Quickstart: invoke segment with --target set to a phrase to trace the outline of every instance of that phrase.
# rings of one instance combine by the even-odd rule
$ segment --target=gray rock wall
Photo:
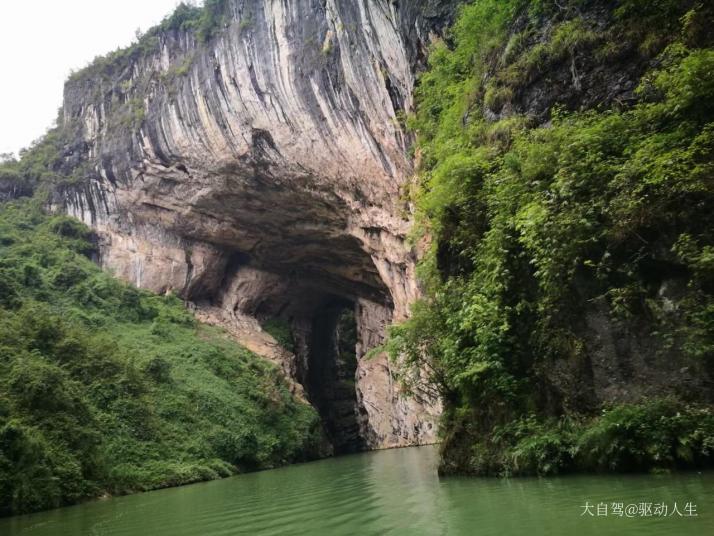
[[[56,190],[52,202],[54,210],[64,211],[94,227],[100,236],[101,263],[106,269],[137,286],[159,292],[173,291],[193,303],[200,318],[224,325],[246,346],[275,360],[296,380],[296,392],[309,364],[309,317],[325,302],[336,297],[356,304],[359,346],[356,380],[360,426],[366,442],[372,448],[434,442],[438,401],[403,397],[384,354],[368,360],[365,353],[382,341],[387,324],[408,317],[409,305],[419,294],[414,274],[415,253],[405,241],[412,217],[402,191],[413,173],[408,151],[411,141],[399,122],[403,111],[410,109],[416,69],[423,63],[431,33],[445,27],[455,2],[368,0],[235,0],[228,3],[225,20],[215,38],[200,44],[192,33],[178,30],[159,33],[155,47],[103,69],[90,67],[67,82],[63,107],[65,127],[76,129],[72,157],[87,167],[89,180]],[[292,322],[299,344],[294,354],[280,350],[255,320],[278,315]]]

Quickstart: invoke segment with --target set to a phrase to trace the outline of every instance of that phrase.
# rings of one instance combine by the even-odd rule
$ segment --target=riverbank
[[[385,450],[349,455],[232,477],[222,480],[116,498],[24,516],[0,520],[0,532],[5,536],[79,536],[87,534],[102,536],[190,536],[304,534],[357,535],[472,535],[515,536],[519,535],[548,536],[618,536],[632,534],[697,536],[714,532],[714,520],[708,511],[714,503],[714,473],[684,473],[669,475],[589,475],[548,478],[494,479],[490,478],[437,477],[438,454],[435,446]],[[612,504],[625,506],[644,503],[668,505],[668,515],[618,515]],[[696,515],[684,515],[687,502],[697,506]],[[607,515],[597,515],[597,505],[607,504]],[[581,515],[586,504],[593,505],[593,515]],[[671,512],[675,502],[682,515]]]

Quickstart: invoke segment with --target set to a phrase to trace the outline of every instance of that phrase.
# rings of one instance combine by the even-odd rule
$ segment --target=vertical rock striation
[[[65,87],[63,127],[74,134],[66,155],[88,179],[56,188],[52,200],[53,208],[75,216],[95,228],[99,234],[102,266],[137,286],[159,292],[176,292],[194,305],[199,318],[224,325],[248,347],[277,361],[301,388],[314,376],[315,318],[336,302],[354,310],[357,335],[354,411],[360,439],[369,448],[425,443],[435,440],[434,418],[440,413],[437,400],[402,397],[384,354],[369,358],[367,352],[381,343],[388,323],[405,318],[418,292],[414,274],[415,254],[405,241],[410,225],[410,210],[402,195],[412,171],[408,150],[410,142],[399,121],[411,105],[415,71],[424,60],[430,33],[446,26],[454,2],[367,0],[235,0],[223,2],[218,31],[204,43],[190,29],[166,28],[152,33],[139,51],[93,65],[72,77]],[[280,317],[291,324],[296,346],[290,353],[260,329],[259,320]]]

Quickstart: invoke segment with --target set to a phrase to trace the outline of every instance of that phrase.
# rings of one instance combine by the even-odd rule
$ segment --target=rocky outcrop
[[[313,359],[315,317],[336,301],[354,310],[357,333],[354,411],[364,445],[373,448],[433,442],[439,405],[434,399],[402,396],[385,355],[367,356],[368,351],[379,345],[390,322],[408,317],[410,304],[419,294],[414,274],[415,254],[406,241],[412,217],[402,192],[413,171],[408,152],[411,141],[401,125],[402,114],[411,107],[415,72],[423,61],[431,33],[446,26],[455,3],[377,0],[236,0],[224,2],[217,35],[202,43],[191,29],[174,28],[154,32],[129,53],[91,66],[71,78],[64,91],[64,130],[74,132],[68,155],[87,173],[87,180],[55,189],[51,205],[93,226],[100,236],[101,265],[138,287],[179,294],[196,309],[199,318],[224,325],[246,346],[277,361],[296,382],[296,392],[306,385]],[[261,329],[258,321],[278,316],[291,324],[296,345],[293,353],[281,348]]]

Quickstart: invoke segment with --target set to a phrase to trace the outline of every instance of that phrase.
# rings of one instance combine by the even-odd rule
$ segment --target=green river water
[[[567,536],[610,535],[714,535],[714,473],[691,473],[657,476],[573,476],[543,479],[439,478],[436,473],[437,453],[435,447],[420,447],[352,455],[189,486],[103,500],[31,515],[0,519],[0,535],[69,536],[92,535],[133,536],[191,536],[304,534],[309,535],[530,535]],[[612,502],[645,506],[631,518],[612,512]],[[668,505],[667,518],[656,511],[657,503]],[[607,515],[596,516],[598,503],[607,505]],[[593,516],[583,514],[585,505],[591,503]],[[651,502],[652,515],[641,515]],[[675,502],[682,517],[672,510]],[[687,502],[697,507],[686,511]]]

